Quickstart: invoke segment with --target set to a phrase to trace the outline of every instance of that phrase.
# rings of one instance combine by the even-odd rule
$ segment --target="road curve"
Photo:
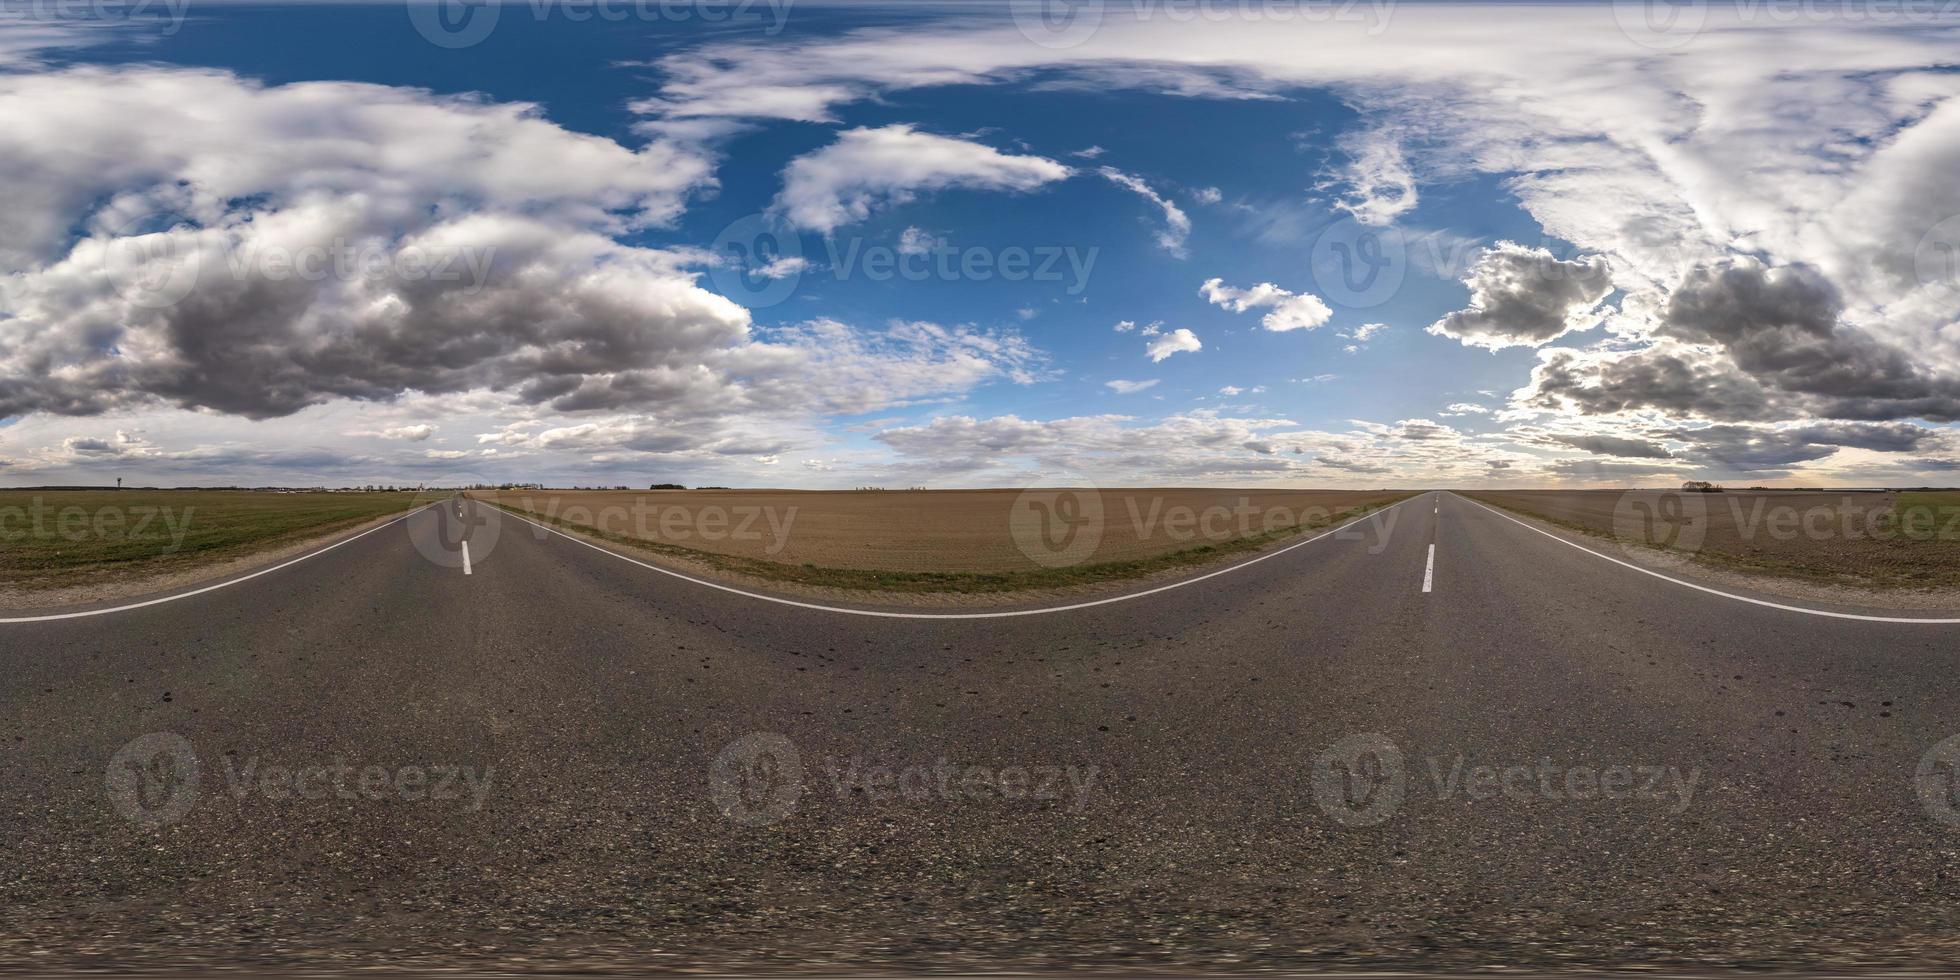
[[[173,967],[645,970],[1206,968],[1239,969],[1960,966],[1954,823],[1941,744],[1960,730],[1960,676],[1946,627],[1820,618],[1730,600],[1634,573],[1469,501],[1439,492],[1403,504],[1393,525],[1330,538],[1191,587],[1052,615],[978,620],[875,619],[767,603],[677,580],[466,504],[432,509],[272,575],[119,615],[5,626],[0,692],[0,905],[10,909],[0,968]]]

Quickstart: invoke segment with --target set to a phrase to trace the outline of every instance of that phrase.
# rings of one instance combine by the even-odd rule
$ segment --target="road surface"
[[[1219,577],[1128,601],[1039,615],[969,620],[881,619],[775,604],[674,579],[470,503],[438,505],[276,573],[173,602],[80,619],[1,625],[0,968],[259,966],[626,970],[1206,968],[1211,970],[1581,966],[1960,966],[1960,833],[1940,744],[1960,732],[1960,627],[1839,620],[1748,604],[1637,574],[1467,499],[1430,492],[1372,520]],[[472,542],[469,572],[442,540]]]

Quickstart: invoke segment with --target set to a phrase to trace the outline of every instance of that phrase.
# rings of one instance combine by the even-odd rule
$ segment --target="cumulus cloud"
[[[388,441],[425,441],[437,418],[461,410],[475,416],[634,413],[683,438],[669,452],[720,446],[733,431],[775,432],[749,441],[764,448],[817,440],[812,423],[824,417],[959,395],[987,382],[1029,383],[1052,375],[1043,355],[1016,333],[909,321],[867,330],[827,319],[758,329],[744,308],[697,285],[703,253],[627,245],[626,238],[672,219],[690,190],[710,184],[706,162],[687,147],[654,142],[637,149],[549,124],[533,107],[370,85],[319,82],[267,87],[223,72],[146,67],[0,76],[0,114],[19,138],[0,144],[0,273],[0,417],[19,416],[15,436],[40,428],[38,417],[103,415],[167,419],[175,447],[144,454],[153,474],[204,462],[250,474],[396,475],[431,462],[425,454],[286,453],[248,448],[272,430],[227,430],[222,420],[300,417],[308,432],[347,432],[351,416]],[[54,448],[21,464],[46,467],[101,453],[91,434],[69,451]],[[352,403],[337,422],[320,423],[316,409]],[[387,419],[395,403],[414,403],[416,417]]]
[[[1250,289],[1241,289],[1225,285],[1221,278],[1212,278],[1202,283],[1199,293],[1210,303],[1238,313],[1254,309],[1268,309],[1260,322],[1267,331],[1284,332],[1299,329],[1314,329],[1326,323],[1332,316],[1332,310],[1317,296],[1285,290],[1271,283],[1260,283]]]
[[[1495,350],[1513,346],[1539,346],[1594,320],[1590,314],[1613,288],[1608,264],[1602,256],[1560,261],[1547,250],[1500,241],[1480,257],[1464,281],[1471,291],[1471,307],[1448,314],[1428,328],[1429,333],[1456,339],[1467,345]]]
[[[1174,354],[1181,352],[1196,352],[1202,349],[1202,343],[1190,329],[1179,328],[1153,338],[1147,345],[1146,352],[1153,362],[1161,362]]]
[[[1152,379],[1139,381],[1115,379],[1105,382],[1105,385],[1120,394],[1130,394],[1146,390],[1160,383],[1160,379]]]
[[[945,240],[915,226],[908,226],[901,234],[897,249],[900,254],[911,255],[924,255],[944,246]]]
[[[1158,246],[1178,258],[1187,257],[1186,242],[1191,230],[1189,218],[1175,203],[1159,194],[1140,178],[1122,172],[1106,166],[1099,168],[1098,173],[1112,182],[1137,194],[1158,207],[1163,213],[1165,227],[1155,235]]]
[[[1414,177],[1397,139],[1376,129],[1343,139],[1341,144],[1349,159],[1343,174],[1346,192],[1334,203],[1361,224],[1375,226],[1389,225],[1399,216],[1414,209],[1420,203]]]
[[[1838,289],[1815,268],[1799,265],[1772,268],[1752,258],[1743,257],[1692,270],[1668,296],[1659,332],[1685,341],[1718,344],[1735,368],[1765,389],[1806,396],[1813,411],[1842,417],[1863,418],[1921,415],[1947,419],[1960,417],[1960,379],[1931,377],[1908,353],[1840,321],[1845,306]]]
[[[386,428],[374,434],[384,439],[415,442],[426,441],[434,435],[438,427],[431,424],[416,424]]]
[[[919,132],[910,124],[845,130],[834,143],[793,160],[783,172],[784,184],[772,207],[799,226],[827,233],[841,226],[864,220],[876,209],[905,204],[925,193],[957,188],[996,191],[1029,191],[1070,176],[1070,168],[1044,157],[1009,155],[977,142]]]

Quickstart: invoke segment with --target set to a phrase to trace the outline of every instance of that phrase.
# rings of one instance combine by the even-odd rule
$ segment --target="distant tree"
[[[1711,493],[1716,492],[1722,492],[1722,488],[1708,481],[1686,481],[1682,488],[1683,492]]]
[[[674,483],[657,483],[649,486],[649,490],[684,490],[687,488],[683,485]]]

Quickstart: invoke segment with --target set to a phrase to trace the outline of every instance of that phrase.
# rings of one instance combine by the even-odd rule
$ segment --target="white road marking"
[[[84,618],[128,611],[180,600],[225,588],[286,568],[340,547],[413,516],[435,505],[430,504],[308,554],[250,574],[187,592],[104,609],[76,612],[0,619],[0,625],[41,622]]]
[[[1422,592],[1429,594],[1432,590],[1434,565],[1435,559],[1435,544],[1431,543],[1428,547],[1428,557],[1423,579]]]
[[[1659,579],[1724,598],[1774,609],[1822,617],[1871,622],[1906,624],[1941,625],[1960,624],[1960,618],[1922,618],[1881,616],[1847,613],[1789,605],[1727,592],[1669,576],[1633,563],[1609,556],[1533,526],[1523,521],[1471,499],[1473,504],[1553,540],[1607,561]]]
[[[469,546],[467,541],[462,541],[463,574],[467,576],[472,574],[472,569],[469,551]]]
[[[965,620],[1021,617],[1065,612],[1132,600],[1180,588],[1240,570],[1316,542],[1399,507],[1411,497],[1310,538],[1230,567],[1170,584],[1120,596],[1058,606],[1021,610],[968,613],[914,613],[858,609],[798,601],[745,590],[705,580],[635,559],[576,537],[507,510],[507,514],[557,536],[635,565],[698,585],[758,600],[817,611],[880,618],[923,620]]]

